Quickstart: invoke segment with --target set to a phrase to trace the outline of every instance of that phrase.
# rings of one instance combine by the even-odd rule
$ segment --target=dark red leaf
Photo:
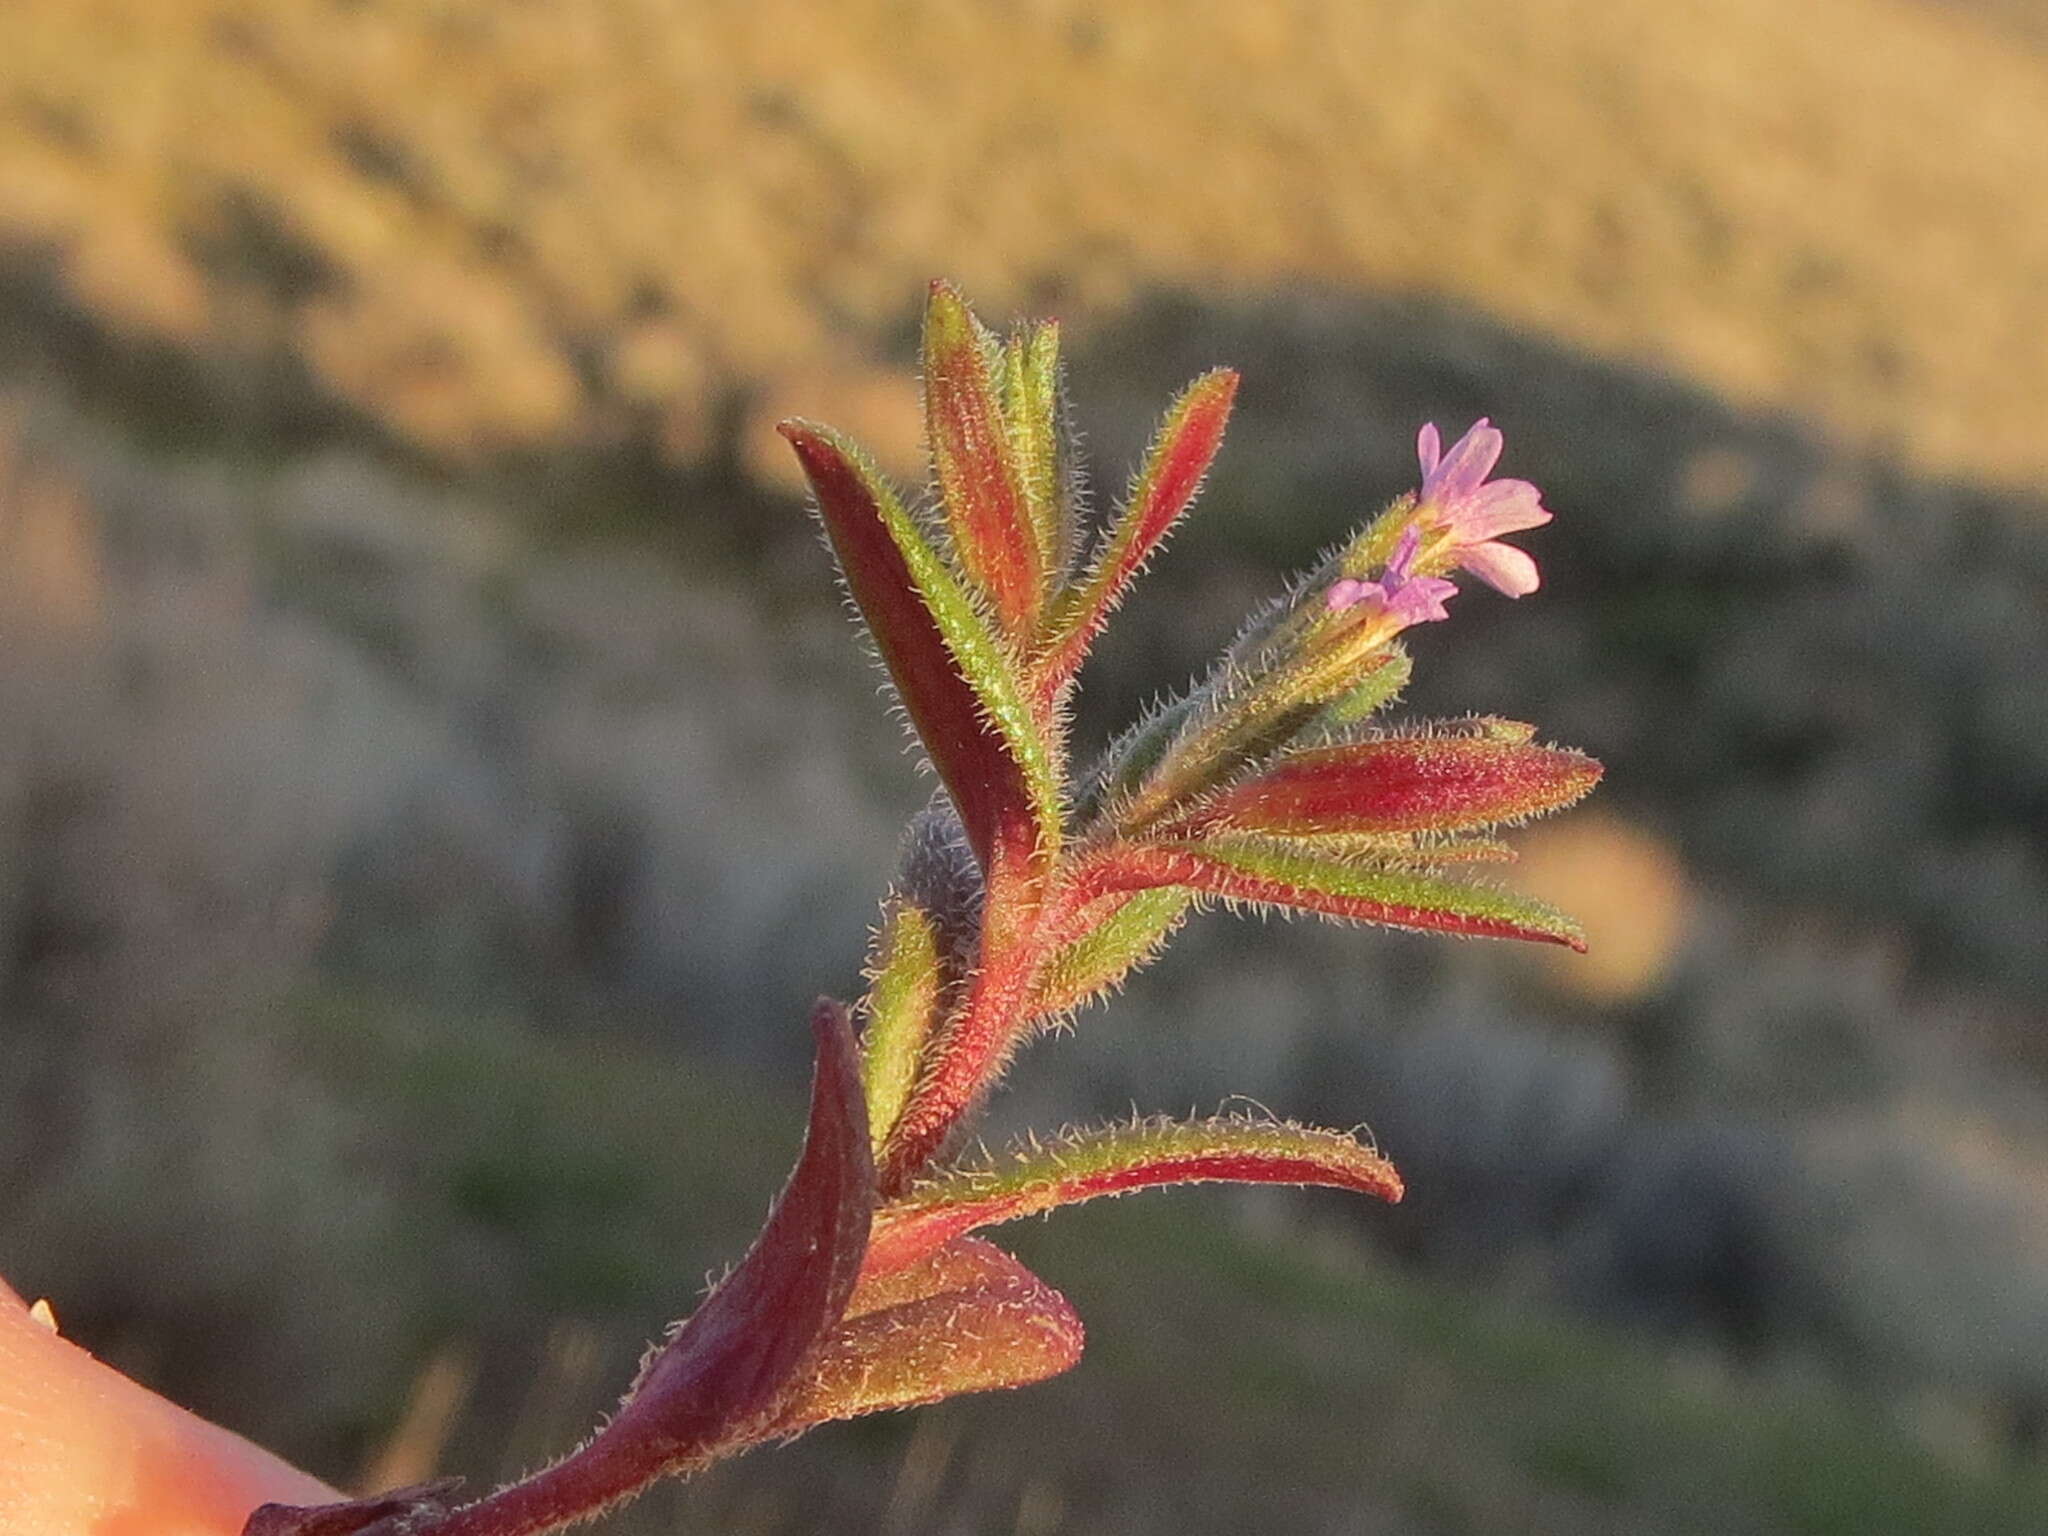
[[[802,1158],[752,1250],[647,1364],[621,1410],[599,1438],[646,1435],[686,1458],[714,1445],[741,1443],[787,1399],[800,1365],[842,1316],[860,1272],[871,1218],[874,1178],[855,1038],[844,1006],[822,998],[812,1012],[817,1052],[809,1128]]]
[[[806,1370],[845,1312],[861,1269],[874,1205],[874,1177],[858,1067],[858,1052],[845,1008],[822,999],[811,1014],[818,1055],[804,1150],[754,1247],[675,1332],[650,1355],[619,1413],[576,1453],[512,1486],[445,1515],[378,1510],[371,1520],[395,1519],[392,1536],[525,1536],[586,1519],[666,1474],[686,1473],[762,1437],[808,1378]],[[248,1527],[246,1536],[355,1536],[377,1526],[305,1524],[306,1514],[268,1506],[256,1513],[272,1523]],[[301,1515],[300,1524],[280,1523],[282,1516]]]
[[[1011,861],[1027,861],[1038,839],[1031,789],[1012,746],[964,674],[918,588],[883,508],[890,494],[873,471],[838,436],[798,421],[785,421],[778,429],[794,448],[813,489],[827,533],[848,586],[924,747],[955,805],[970,843],[985,871],[994,868],[999,850]]]

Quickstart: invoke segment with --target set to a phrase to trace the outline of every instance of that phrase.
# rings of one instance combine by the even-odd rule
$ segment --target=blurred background
[[[1595,801],[1522,837],[1521,879],[1586,918],[1590,957],[1209,916],[1106,1014],[1027,1053],[993,1129],[1215,1105],[1231,1094],[1373,1134],[1409,1176],[1407,1205],[1203,1189],[1070,1213],[1016,1243],[1091,1323],[1087,1361],[1048,1387],[825,1430],[649,1498],[615,1532],[2032,1533],[2048,1498],[2048,284],[2048,15],[2030,0],[1740,0],[1637,8],[1576,0],[1132,4],[594,0],[9,0],[0,30],[0,1267],[102,1357],[354,1488],[454,1470],[488,1483],[571,1443],[764,1211],[799,1138],[808,998],[850,991],[900,826],[926,792],[849,628],[773,420],[798,411],[854,431],[904,480],[921,480],[914,326],[926,279],[953,276],[989,318],[1058,313],[1102,501],[1114,497],[1172,389],[1216,361],[1245,371],[1239,416],[1198,515],[1127,609],[1087,678],[1086,739],[1197,669],[1284,575],[1412,481],[1415,427],[1492,415],[1558,518],[1535,536],[1547,587],[1518,605],[1477,590],[1417,639],[1411,713],[1501,712],[1605,759]]]

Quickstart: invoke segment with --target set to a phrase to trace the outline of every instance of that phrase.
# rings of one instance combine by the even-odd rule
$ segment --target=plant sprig
[[[821,425],[784,421],[845,583],[941,789],[906,843],[857,1008],[822,999],[812,1013],[816,1060],[806,1144],[763,1230],[743,1260],[647,1358],[616,1415],[577,1451],[526,1479],[467,1503],[448,1482],[321,1508],[261,1507],[244,1536],[532,1536],[591,1517],[651,1483],[825,1421],[1040,1380],[1076,1363],[1084,1333],[1067,1300],[977,1230],[1051,1207],[1157,1185],[1206,1181],[1327,1185],[1400,1200],[1394,1166],[1351,1135],[1262,1119],[1137,1120],[1032,1143],[997,1161],[954,1162],[964,1132],[1026,1039],[1116,986],[1155,955],[1192,906],[1214,900],[1458,935],[1523,938],[1584,948],[1577,925],[1540,903],[1471,878],[1469,866],[1512,856],[1493,832],[1576,801],[1600,776],[1592,759],[1535,742],[1533,727],[1490,719],[1394,730],[1373,723],[1409,676],[1405,631],[1444,618],[1461,570],[1514,597],[1537,588],[1536,563],[1502,538],[1551,517],[1527,481],[1491,478],[1502,435],[1483,419],[1445,453],[1433,424],[1417,438],[1421,480],[1254,622],[1198,685],[1127,732],[1083,775],[1072,772],[1066,708],[1088,648],[1191,504],[1219,449],[1239,380],[1225,368],[1201,376],[1169,408],[1124,501],[1089,540],[1067,427],[1057,327],[1020,324],[1005,342],[981,325],[952,286],[932,285],[922,360],[937,515],[920,516],[855,444]]]

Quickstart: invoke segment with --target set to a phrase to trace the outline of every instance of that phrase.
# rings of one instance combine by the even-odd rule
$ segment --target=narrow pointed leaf
[[[1056,951],[1041,975],[1029,1012],[1034,1016],[1056,1014],[1078,1006],[1116,984],[1155,955],[1183,918],[1192,899],[1187,892],[1169,888],[1138,892],[1123,900],[1110,915],[1092,924],[1084,935]]]
[[[898,499],[857,448],[830,430],[793,420],[778,427],[794,448],[813,490],[841,570],[925,749],[960,814],[969,841],[986,872],[999,862],[1030,862],[1049,855],[1058,831],[1057,773],[1023,697],[1011,657]]]
[[[1177,824],[1180,831],[1219,826],[1276,834],[1348,832],[1376,833],[1466,830],[1520,820],[1566,806],[1589,792],[1600,776],[1600,765],[1580,753],[1482,736],[1394,736],[1289,753],[1257,773],[1213,795]]]
[[[792,1433],[821,1422],[928,1403],[959,1394],[1028,1385],[1070,1369],[1082,1352],[1085,1330],[1067,1300],[1012,1256],[978,1238],[965,1237],[857,1292],[854,1305],[813,1362],[810,1382],[789,1405],[775,1433]]]
[[[1003,409],[1014,463],[1038,549],[1041,568],[1054,585],[1064,577],[1073,556],[1078,510],[1069,504],[1066,485],[1065,432],[1059,359],[1059,328],[1056,321],[1016,326],[1004,354]]]
[[[862,1071],[872,1146],[878,1153],[915,1083],[922,1051],[936,1023],[940,1007],[941,975],[937,933],[931,918],[917,906],[900,901],[891,905],[877,944],[878,953],[862,1039]]]
[[[923,358],[927,424],[935,467],[957,555],[969,579],[985,594],[1004,632],[1020,645],[1030,641],[1044,595],[1046,568],[991,363],[995,345],[951,284],[933,283],[924,321]]]
[[[1202,841],[1124,845],[1088,875],[1093,890],[1179,886],[1234,901],[1294,908],[1336,918],[1471,936],[1538,940],[1584,951],[1583,931],[1575,921],[1543,903],[1512,892],[1450,880],[1424,872],[1322,856],[1282,842],[1245,837],[1214,837]]]
[[[1390,1162],[1349,1135],[1287,1123],[1234,1117],[1190,1121],[1150,1120],[1070,1135],[1050,1145],[1032,1145],[991,1166],[950,1172],[927,1182],[877,1213],[863,1285],[916,1263],[966,1232],[1064,1205],[1152,1186],[1212,1181],[1305,1184],[1344,1188],[1398,1202],[1404,1189]]]
[[[1115,607],[1195,496],[1221,442],[1239,380],[1235,371],[1219,368],[1196,379],[1171,406],[1121,512],[1105,538],[1086,581],[1058,608],[1048,640],[1039,683],[1041,697],[1056,694],[1071,678]]]

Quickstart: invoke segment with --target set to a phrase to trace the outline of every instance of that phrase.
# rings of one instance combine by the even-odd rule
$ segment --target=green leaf
[[[1068,491],[1069,474],[1057,321],[1016,325],[1003,355],[1002,396],[1012,458],[1037,543],[1041,567],[1055,585],[1064,575],[1072,560],[1078,533],[1078,511]]]
[[[1512,847],[1499,839],[1443,836],[1432,834],[1384,834],[1335,832],[1288,835],[1283,842],[1301,853],[1352,864],[1377,862],[1394,868],[1435,870],[1454,865],[1514,863],[1517,855]]]
[[[1192,899],[1188,892],[1167,888],[1136,893],[1118,902],[1112,914],[1093,924],[1083,936],[1057,951],[1042,972],[1029,1011],[1035,1017],[1062,1013],[1077,1007],[1111,987],[1155,956],[1181,921]]]
[[[916,906],[899,900],[888,909],[880,935],[862,1039],[862,1074],[873,1148],[878,1155],[915,1082],[924,1046],[937,1022],[940,1005],[941,977],[937,935],[930,917]]]

